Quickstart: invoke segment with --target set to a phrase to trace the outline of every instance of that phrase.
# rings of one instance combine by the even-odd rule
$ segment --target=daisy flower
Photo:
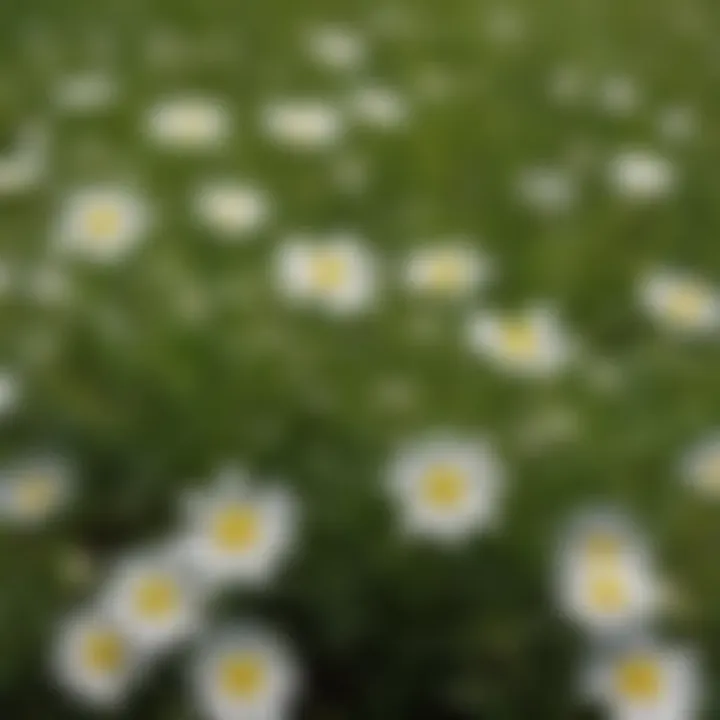
[[[524,205],[532,210],[545,214],[552,215],[563,213],[569,211],[577,200],[577,179],[566,169],[560,167],[544,166],[534,166],[522,170],[516,181],[516,188],[519,199]]]
[[[159,101],[148,110],[145,122],[145,131],[150,140],[160,147],[174,151],[206,151],[217,150],[225,145],[233,132],[233,119],[229,109],[222,101],[216,98],[188,94],[167,98]]]
[[[327,100],[313,99],[278,99],[267,104],[262,111],[261,122],[264,133],[274,144],[284,148],[305,151],[316,151],[336,146],[346,133],[344,119],[338,107]]]
[[[439,297],[466,297],[489,279],[492,273],[491,262],[470,243],[462,240],[458,241],[451,240],[447,242],[420,247],[410,252],[405,263],[405,277],[407,285],[416,293]]]
[[[443,542],[461,541],[473,534],[484,531],[496,525],[500,517],[505,486],[504,470],[493,449],[485,439],[436,433],[411,441],[398,449],[390,461],[387,476],[388,490],[398,510],[403,528],[411,534],[430,538]]]
[[[13,524],[23,526],[35,526],[47,521],[59,514],[68,504],[73,490],[74,480],[74,472],[70,463],[64,458],[53,455],[36,455],[14,461],[0,470],[0,519]]]
[[[65,620],[60,628],[53,648],[52,661],[53,674],[60,687],[81,702],[97,708],[109,708],[119,706],[126,698],[139,676],[143,665],[142,657],[113,622],[102,613],[94,609],[83,611]]]
[[[99,263],[108,263],[120,260],[135,250],[147,233],[150,225],[150,210],[144,198],[128,187],[108,185],[86,187],[74,191],[65,198],[61,207],[57,230],[57,245],[61,251]]]
[[[653,563],[644,541],[629,521],[618,514],[607,511],[580,516],[563,539],[556,560],[556,589],[560,611],[569,619],[590,633],[606,635],[643,627],[654,618],[662,601],[662,588],[656,575]]]
[[[300,235],[291,236],[280,247],[276,260],[276,274],[280,292],[291,302],[324,309],[331,312],[341,314],[359,312],[367,309],[375,301],[377,284],[375,261],[369,249],[361,239],[351,234],[337,234],[323,237]]]
[[[644,274],[640,279],[638,291],[639,303],[647,315],[659,326],[666,330],[687,334],[705,334],[716,331],[720,323],[720,294],[716,287],[700,276],[685,271],[660,268]]]
[[[278,486],[253,486],[243,471],[227,467],[218,476],[213,486],[190,497],[187,507],[184,547],[187,555],[202,576],[212,584],[235,582],[256,584],[266,582],[276,574],[290,553],[297,538],[299,511],[295,497],[285,488]]]
[[[271,204],[267,194],[251,184],[230,179],[218,179],[203,183],[197,190],[193,201],[195,213],[201,223],[221,236],[228,238],[244,237],[260,229],[267,222],[271,209]]]
[[[517,375],[541,377],[557,374],[567,366],[573,354],[573,347],[556,314],[546,308],[534,307],[513,313],[480,312],[470,319],[468,327],[468,339],[471,349],[486,359],[499,369]]]
[[[249,624],[226,628],[206,640],[201,648],[193,670],[193,677],[201,715],[208,720],[237,720],[242,717],[256,720],[291,718],[300,687],[300,676],[298,664],[284,639],[263,628]]]
[[[97,71],[89,71],[67,76],[60,80],[55,90],[55,104],[63,111],[80,114],[91,113],[101,111],[117,102],[119,91],[118,84],[112,75]]]
[[[682,647],[640,639],[624,642],[623,646],[597,659],[590,667],[586,681],[589,694],[597,702],[608,710],[609,717],[621,720],[683,720],[700,716],[702,701],[702,680],[698,660],[695,654]]]
[[[401,126],[407,122],[409,115],[409,107],[407,102],[400,93],[391,88],[382,86],[368,86],[355,89],[351,94],[349,100],[349,110],[352,116],[361,123],[371,127],[383,129],[392,129]]]
[[[24,129],[15,147],[0,155],[0,196],[12,196],[29,191],[38,186],[46,174],[47,169],[48,141],[47,132],[42,128],[31,126]]]
[[[146,652],[161,651],[186,639],[198,630],[201,623],[203,606],[205,598],[201,587],[178,548],[161,548],[139,553],[120,562],[104,590],[101,602],[107,613],[127,637]]]
[[[329,69],[337,71],[348,71],[357,70],[365,61],[367,54],[367,47],[362,37],[350,29],[341,26],[323,25],[312,28],[306,37],[306,46],[308,54],[319,64]]]
[[[620,152],[611,159],[608,165],[607,176],[611,189],[622,198],[628,201],[644,203],[658,201],[666,198],[674,192],[678,183],[678,174],[676,168],[669,159],[653,151],[639,149]]]

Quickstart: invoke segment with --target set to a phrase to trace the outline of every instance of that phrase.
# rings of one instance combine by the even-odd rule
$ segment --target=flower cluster
[[[53,671],[60,685],[85,704],[98,708],[118,707],[138,684],[146,680],[154,665],[182,645],[192,649],[191,680],[201,715],[211,720],[231,720],[250,717],[289,717],[297,698],[300,681],[299,667],[286,639],[259,624],[247,620],[217,629],[209,621],[214,598],[224,590],[262,587],[271,581],[287,560],[298,538],[298,503],[288,488],[255,483],[242,470],[231,468],[223,470],[212,485],[188,498],[180,527],[172,538],[129,555],[117,563],[93,602],[62,622],[53,650]]]

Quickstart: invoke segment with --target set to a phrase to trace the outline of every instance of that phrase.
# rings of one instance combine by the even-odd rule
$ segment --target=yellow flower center
[[[667,303],[668,311],[674,319],[680,322],[692,322],[702,315],[703,311],[707,306],[709,301],[708,295],[702,288],[688,285],[676,288],[671,292]]]
[[[126,659],[126,653],[125,646],[121,638],[115,633],[111,631],[97,631],[88,635],[85,641],[83,651],[83,665],[96,674],[111,674],[120,670]]]
[[[335,253],[325,252],[325,253],[320,252],[313,260],[311,268],[311,282],[314,287],[322,291],[333,291],[339,289],[346,281],[348,270],[345,258]]]
[[[432,507],[439,510],[453,510],[460,506],[466,498],[468,493],[468,481],[464,472],[457,468],[450,465],[441,464],[433,467],[428,470],[423,480],[422,491],[425,502]]]
[[[626,584],[621,577],[614,573],[612,574],[604,574],[590,579],[588,587],[588,591],[589,601],[592,607],[602,612],[611,613],[617,612],[621,610],[627,605],[628,599]]]
[[[635,657],[625,660],[616,670],[616,683],[618,692],[622,697],[635,702],[645,702],[655,700],[660,696],[662,685],[662,674],[657,662],[652,657]]]
[[[259,695],[263,690],[267,682],[267,672],[264,664],[260,658],[250,654],[239,654],[226,657],[222,662],[219,669],[219,681],[223,694],[234,699],[243,700],[251,700]]]
[[[122,220],[122,215],[118,208],[110,204],[105,204],[92,208],[87,212],[86,221],[87,232],[91,238],[99,240],[106,240],[117,234],[121,228]]]
[[[51,508],[57,496],[57,488],[51,476],[40,474],[33,474],[19,481],[15,491],[15,500],[17,508],[23,513],[35,515],[43,513]]]
[[[180,591],[175,581],[168,577],[150,577],[143,580],[136,589],[135,601],[138,614],[143,618],[150,620],[159,620],[167,617],[176,611],[180,604]]]
[[[224,551],[235,552],[246,551],[257,543],[260,535],[261,525],[257,510],[250,506],[238,505],[224,509],[218,514],[212,529],[212,535],[216,545]]]
[[[530,322],[519,320],[505,322],[502,333],[504,344],[509,354],[516,357],[531,357],[537,352],[538,342],[538,335],[536,330]]]
[[[430,283],[433,289],[442,291],[446,291],[454,289],[461,285],[464,279],[464,270],[463,265],[456,257],[448,256],[436,258],[432,263],[430,270]]]

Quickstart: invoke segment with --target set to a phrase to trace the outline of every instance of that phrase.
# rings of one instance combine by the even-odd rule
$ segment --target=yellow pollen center
[[[171,578],[161,577],[145,579],[137,588],[135,599],[137,611],[141,617],[152,620],[157,620],[167,617],[177,610],[180,603],[180,593],[176,584]]]
[[[119,231],[121,224],[121,215],[118,209],[111,205],[103,205],[89,210],[86,219],[88,233],[93,238],[101,240],[106,240],[114,235]]]
[[[537,349],[538,339],[537,333],[535,329],[530,323],[522,321],[509,321],[504,325],[503,332],[503,337],[506,348],[511,355],[519,357],[528,357],[534,355]]]
[[[347,275],[347,265],[344,258],[334,253],[321,253],[313,259],[311,271],[312,283],[317,289],[325,291],[334,291],[341,287],[345,282]]]
[[[636,657],[623,662],[616,670],[616,682],[618,691],[623,697],[636,702],[645,702],[657,699],[661,692],[662,681],[661,672],[656,661],[647,657]]]
[[[708,298],[706,293],[702,289],[688,286],[675,289],[670,295],[668,302],[668,308],[673,317],[682,322],[691,322],[701,315],[708,302]]]
[[[257,511],[249,506],[238,505],[224,510],[218,514],[212,530],[212,534],[216,545],[223,550],[233,552],[241,552],[247,550],[256,544],[260,535],[260,522]]]
[[[440,257],[434,261],[431,268],[430,279],[432,285],[435,289],[444,290],[450,290],[459,286],[463,280],[463,264],[453,257]]]
[[[244,655],[230,656],[223,660],[220,667],[220,685],[224,694],[234,699],[240,699],[249,700],[261,693],[266,683],[266,670],[261,660],[249,654]]]
[[[441,510],[454,510],[467,498],[468,484],[465,474],[457,468],[449,465],[437,465],[428,471],[423,481],[423,496],[425,500],[431,507]]]
[[[626,584],[621,580],[623,579],[614,574],[592,578],[589,582],[588,592],[591,605],[602,612],[612,613],[620,611],[626,606],[628,600]]]
[[[110,631],[101,632],[91,633],[86,639],[83,650],[84,665],[93,672],[101,674],[109,674],[119,671],[125,660],[125,648],[120,636]]]

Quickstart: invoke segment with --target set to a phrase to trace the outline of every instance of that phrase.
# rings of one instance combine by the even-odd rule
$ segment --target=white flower
[[[561,105],[574,105],[583,97],[587,89],[587,80],[583,69],[576,66],[568,65],[557,68],[550,77],[548,85],[548,92],[551,98]]]
[[[684,481],[696,491],[709,497],[720,498],[720,430],[716,430],[709,433],[692,446],[682,459],[680,470]]]
[[[0,418],[8,416],[14,411],[18,404],[21,393],[21,389],[20,384],[15,376],[8,371],[0,370]]]
[[[548,309],[537,307],[514,313],[504,313],[480,312],[471,318],[468,329],[468,338],[471,348],[499,368],[513,374],[541,377],[554,375],[564,369],[572,357],[573,348],[557,316]]]
[[[630,201],[643,202],[650,202],[663,199],[672,194],[678,183],[677,170],[670,160],[652,151],[638,150],[632,150],[619,153],[610,160],[608,167],[608,180],[612,189],[623,198]]]
[[[284,99],[267,104],[262,113],[262,123],[264,131],[273,142],[282,147],[305,151],[312,150],[319,150],[335,146],[342,138],[345,132],[344,120],[338,108],[328,101],[311,99]]]
[[[516,182],[517,193],[521,202],[528,207],[536,211],[549,214],[556,214],[566,212],[574,205],[577,199],[577,181],[568,170],[560,167],[544,166],[536,166],[522,170]]]
[[[60,686],[82,702],[95,707],[105,708],[118,706],[125,698],[142,671],[143,664],[141,656],[113,622],[96,609],[79,613],[65,620],[60,629],[53,649],[52,662],[54,674]]]
[[[491,262],[468,241],[451,239],[437,244],[428,244],[411,251],[405,263],[405,275],[408,286],[416,292],[435,296],[466,297],[488,280],[492,272]]]
[[[564,616],[589,632],[600,634],[624,632],[644,627],[655,616],[662,602],[662,587],[657,577],[647,546],[634,527],[619,514],[606,511],[582,515],[563,539],[556,560],[556,587],[559,606]]]
[[[90,71],[68,76],[60,80],[55,91],[55,101],[58,106],[65,111],[77,113],[90,113],[100,111],[114,104],[118,98],[118,86],[114,78],[109,74],[96,71]]]
[[[598,96],[598,101],[602,110],[615,117],[627,117],[637,110],[641,100],[641,93],[634,79],[628,76],[618,75],[605,78],[600,84]]]
[[[48,141],[47,132],[40,127],[29,126],[21,134],[16,146],[4,154],[0,156],[0,196],[11,196],[31,190],[38,186],[45,175],[47,169]]]
[[[313,28],[307,35],[306,44],[308,52],[318,63],[332,70],[345,71],[357,70],[364,62],[367,54],[367,48],[362,38],[351,30],[340,26],[325,25]]]
[[[387,478],[389,493],[397,505],[402,526],[409,533],[449,542],[460,541],[475,533],[488,530],[498,522],[505,488],[504,472],[495,453],[485,439],[441,434],[434,434],[411,441],[398,449],[390,461]]]
[[[240,181],[220,179],[206,182],[199,187],[194,198],[195,213],[203,224],[225,237],[244,236],[260,229],[270,216],[271,204],[267,194],[255,187]]]
[[[343,314],[363,311],[374,302],[376,291],[376,272],[374,259],[364,242],[353,235],[340,234],[319,238],[303,235],[291,236],[280,247],[276,263],[277,277],[281,291],[290,301]]]
[[[296,540],[299,511],[294,497],[289,490],[279,486],[253,486],[241,470],[227,469],[219,475],[214,487],[191,497],[187,507],[188,513],[184,544],[185,552],[201,577],[213,584],[228,582],[253,583],[265,583],[276,574],[292,549]]]
[[[642,308],[657,325],[669,331],[692,334],[705,334],[717,330],[720,325],[720,292],[706,280],[689,272],[667,268],[660,268],[642,275],[638,289],[639,302]]]
[[[208,720],[281,720],[292,717],[300,687],[300,669],[285,639],[261,627],[247,624],[223,629],[205,641],[193,668],[193,678],[202,717]]]
[[[391,129],[402,125],[407,121],[409,114],[409,108],[405,99],[393,88],[378,86],[368,86],[359,88],[352,92],[349,101],[349,109],[353,116],[362,123],[372,127]]]
[[[95,262],[106,263],[119,260],[133,251],[143,239],[149,228],[150,220],[150,211],[144,199],[130,188],[121,186],[108,185],[87,187],[76,190],[66,197],[62,205],[57,230],[57,242],[60,250]]]
[[[587,683],[590,696],[607,709],[609,718],[616,720],[686,720],[699,717],[702,701],[702,681],[697,656],[685,648],[642,639],[626,641],[621,647],[597,659],[590,669]]]
[[[229,109],[220,99],[195,95],[180,95],[157,102],[148,110],[146,121],[146,132],[151,140],[160,146],[170,150],[187,151],[216,150],[226,144],[233,131],[233,120]]]
[[[67,505],[73,490],[74,473],[71,464],[64,458],[53,455],[36,455],[15,461],[0,470],[0,520],[22,526],[35,526],[48,520],[60,513]]]
[[[199,629],[202,619],[202,613],[205,596],[189,563],[182,557],[181,548],[160,548],[140,553],[125,559],[118,565],[104,590],[101,602],[108,615],[132,642],[147,652],[162,651],[175,644],[184,641]]]

